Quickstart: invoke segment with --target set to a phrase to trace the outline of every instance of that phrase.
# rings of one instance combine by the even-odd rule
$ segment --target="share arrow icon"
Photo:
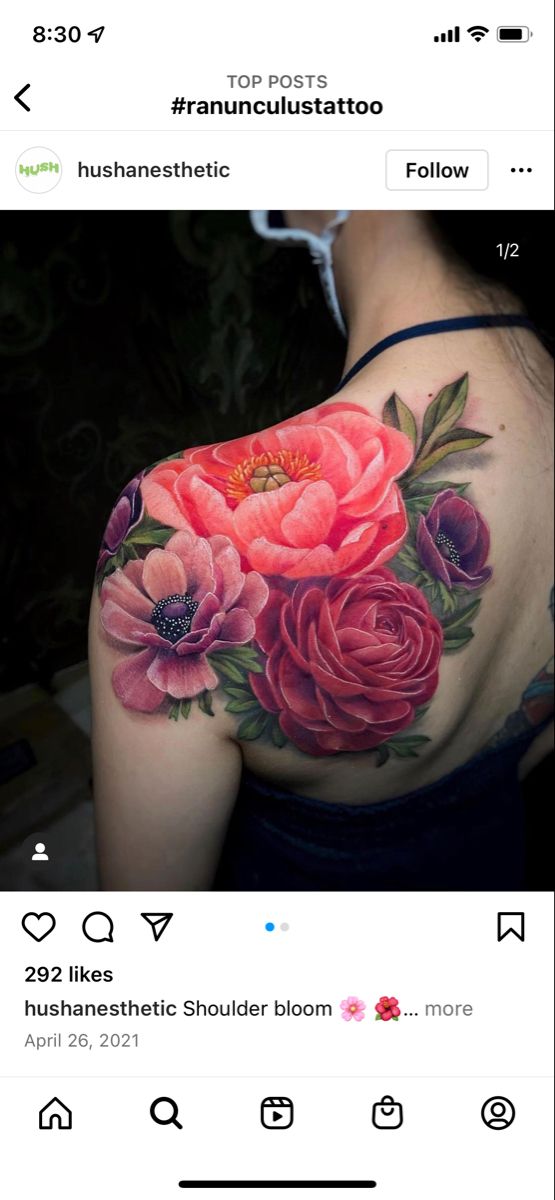
[[[141,915],[151,927],[154,938],[156,942],[160,939],[172,918],[174,913],[141,913]]]

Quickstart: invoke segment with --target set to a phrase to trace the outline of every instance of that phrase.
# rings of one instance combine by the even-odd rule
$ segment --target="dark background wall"
[[[0,236],[0,398],[3,428],[1,462],[4,509],[0,549],[2,592],[0,690],[5,691],[35,678],[45,686],[54,671],[85,658],[87,612],[99,537],[118,490],[140,468],[187,445],[229,438],[279,420],[328,396],[341,372],[343,344],[324,305],[315,273],[305,253],[276,249],[253,236],[246,214],[217,212],[137,213],[69,213],[3,214]],[[438,215],[438,224],[457,251],[481,272],[512,285],[544,331],[550,325],[543,285],[550,213],[454,213]],[[503,262],[495,245],[507,241],[520,243],[519,257]]]
[[[187,445],[226,439],[277,420],[326,396],[340,371],[342,339],[335,334],[304,254],[278,253],[255,237],[245,214],[209,213],[61,213],[8,215],[3,221],[0,276],[0,346],[3,496],[7,509],[2,524],[1,568],[4,606],[1,691],[37,677],[44,685],[52,672],[85,657],[87,612],[100,533],[119,489],[138,469]]]

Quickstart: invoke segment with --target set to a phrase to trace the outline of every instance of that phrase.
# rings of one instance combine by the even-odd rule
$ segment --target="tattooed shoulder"
[[[269,739],[274,746],[291,745],[310,756],[373,750],[382,764],[391,756],[414,757],[428,740],[417,727],[437,688],[442,655],[462,651],[472,638],[482,590],[491,576],[488,527],[469,494],[470,484],[437,480],[437,466],[452,453],[478,448],[489,436],[461,425],[468,392],[468,375],[445,386],[427,407],[420,428],[410,408],[395,394],[386,400],[380,420],[356,404],[339,401],[322,405],[260,433],[229,442],[187,450],[142,472],[123,490],[107,524],[97,568],[102,630],[122,654],[111,675],[114,691],[126,709],[186,719],[194,702],[208,715],[216,688],[225,696],[227,711],[236,715],[238,740]]]

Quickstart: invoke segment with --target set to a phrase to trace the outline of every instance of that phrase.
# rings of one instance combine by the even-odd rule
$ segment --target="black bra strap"
[[[437,334],[483,328],[516,327],[526,328],[538,333],[534,324],[528,317],[521,314],[486,314],[482,315],[471,315],[455,318],[449,318],[415,325],[398,331],[380,341],[364,354],[344,376],[335,390],[336,393],[361,371],[361,369],[387,349],[399,343],[421,337]]]

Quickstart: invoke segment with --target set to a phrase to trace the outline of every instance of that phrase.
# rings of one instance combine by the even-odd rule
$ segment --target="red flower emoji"
[[[375,1020],[389,1021],[390,1019],[397,1020],[401,1014],[397,999],[394,997],[381,996],[379,1002],[375,1005],[376,1015]]]

